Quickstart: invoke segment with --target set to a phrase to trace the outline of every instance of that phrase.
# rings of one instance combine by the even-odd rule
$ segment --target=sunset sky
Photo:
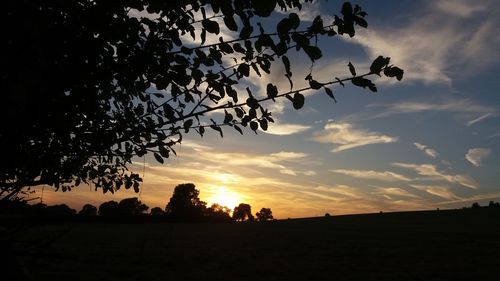
[[[337,86],[332,87],[338,102],[334,103],[322,90],[307,93],[305,107],[296,112],[287,99],[268,104],[277,123],[271,125],[268,131],[255,134],[249,130],[242,136],[234,130],[225,129],[223,139],[215,132],[208,132],[203,139],[194,134],[185,136],[182,146],[177,148],[179,157],[170,158],[164,166],[149,157],[137,159],[132,169],[145,177],[139,199],[151,207],[158,206],[164,208],[177,184],[195,182],[203,201],[233,205],[242,202],[249,203],[254,213],[263,207],[271,207],[276,218],[320,216],[326,213],[338,214],[404,210],[457,208],[479,202],[483,205],[500,199],[500,17],[500,3],[494,0],[488,1],[447,0],[399,1],[356,1],[367,13],[368,29],[358,28],[355,38],[340,37],[322,38],[319,43],[324,56],[314,67],[313,73],[317,80],[325,82],[335,77],[349,77],[348,62],[352,62],[360,74],[365,72],[373,59],[380,55],[391,57],[391,62],[405,70],[402,82],[386,78],[377,79],[378,94],[348,84],[345,88]],[[86,185],[70,192],[55,192],[50,188],[44,188],[43,201],[47,204],[65,203],[79,210],[84,203],[98,205],[102,202],[140,195],[129,191],[120,191],[114,195],[105,194]],[[318,14],[323,15],[325,23],[330,23],[342,4],[338,1],[316,1],[299,12],[302,20],[311,20]],[[272,75],[264,78],[250,77],[249,85],[264,95],[266,85],[271,81],[287,90],[288,84],[278,63]],[[310,60],[302,53],[290,54],[295,85],[300,87],[309,70]],[[42,195],[39,190],[34,196]]]

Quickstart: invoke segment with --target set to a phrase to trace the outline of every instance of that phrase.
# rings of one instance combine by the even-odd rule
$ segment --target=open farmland
[[[21,259],[33,280],[500,280],[500,208],[482,208],[465,210],[392,213],[283,220],[264,223],[197,224],[184,223],[112,224],[60,224],[31,227],[26,240],[42,237],[58,237],[35,255],[26,256]]]

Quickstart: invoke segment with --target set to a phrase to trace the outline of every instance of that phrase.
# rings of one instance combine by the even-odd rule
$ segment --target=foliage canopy
[[[357,86],[377,92],[375,84],[366,77],[381,74],[401,80],[404,71],[390,64],[389,57],[377,57],[366,74],[357,74],[353,65],[349,63],[350,76],[342,79],[332,77],[332,81],[318,81],[310,74],[305,77],[310,86],[298,89],[293,86],[291,61],[286,55],[293,50],[304,53],[313,64],[322,58],[322,52],[317,43],[320,38],[336,36],[355,36],[355,26],[367,28],[366,13],[358,6],[345,2],[332,23],[325,24],[319,15],[311,22],[304,21],[296,11],[312,0],[268,0],[264,1],[238,0],[197,0],[175,1],[133,0],[114,1],[98,0],[38,1],[20,0],[3,3],[2,14],[6,22],[14,23],[15,28],[4,28],[4,50],[1,55],[3,64],[0,140],[0,200],[20,199],[28,186],[44,184],[66,191],[83,183],[91,184],[107,193],[123,188],[139,190],[141,178],[127,169],[134,157],[142,157],[150,152],[159,163],[176,153],[175,145],[181,142],[183,135],[192,132],[203,136],[206,129],[213,130],[223,136],[223,127],[231,128],[242,134],[245,127],[252,131],[267,130],[268,122],[275,122],[265,104],[283,97],[291,101],[293,108],[300,109],[305,101],[302,91],[324,89],[327,95],[335,99],[333,92],[329,86],[350,81]],[[275,64],[283,65],[290,89],[280,89],[270,82],[265,93],[255,93],[243,86],[250,75],[267,76]],[[260,22],[273,14],[281,18],[275,26],[269,27]],[[206,116],[211,112],[221,112],[217,115]]]

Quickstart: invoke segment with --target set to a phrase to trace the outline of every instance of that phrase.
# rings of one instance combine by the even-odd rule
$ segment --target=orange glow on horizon
[[[237,193],[229,190],[225,187],[223,186],[219,186],[207,200],[208,202],[208,206],[210,206],[215,203],[219,204],[219,205],[227,207],[231,210],[235,208],[240,202],[241,204],[241,196]]]

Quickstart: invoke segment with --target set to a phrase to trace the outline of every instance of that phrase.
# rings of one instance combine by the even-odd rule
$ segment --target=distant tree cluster
[[[500,208],[500,202],[489,201],[489,203],[487,207],[492,208]],[[471,206],[472,209],[480,208],[482,207],[478,202],[474,202]]]
[[[199,192],[192,183],[184,183],[176,186],[172,195],[164,210],[159,207],[150,208],[136,197],[122,199],[118,202],[113,200],[104,202],[97,207],[91,204],[85,204],[79,212],[64,204],[48,206],[42,203],[30,205],[25,201],[12,201],[8,204],[0,205],[0,214],[10,214],[61,217],[77,216],[87,218],[94,217],[111,218],[149,218],[170,221],[206,221],[210,222],[253,221],[268,221],[274,219],[270,208],[263,208],[253,216],[250,205],[245,203],[240,204],[231,211],[228,207],[215,203],[208,207],[206,202],[202,201],[199,197]]]

